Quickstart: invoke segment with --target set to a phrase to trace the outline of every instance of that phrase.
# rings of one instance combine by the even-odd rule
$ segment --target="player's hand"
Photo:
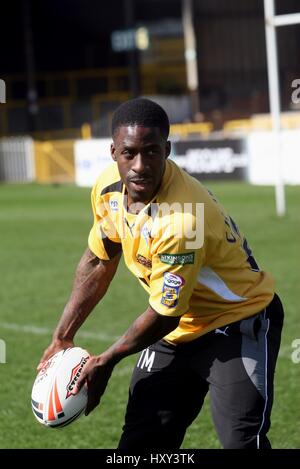
[[[50,357],[61,350],[66,349],[72,347],[74,347],[74,341],[65,339],[61,340],[57,340],[57,339],[52,342],[44,352],[39,364],[38,363],[37,370],[39,371],[43,368]]]
[[[85,412],[86,417],[96,406],[99,405],[101,397],[105,390],[110,377],[113,370],[114,365],[103,361],[100,356],[91,356],[86,364],[83,368],[79,378],[77,382],[77,386],[73,393],[76,394],[80,390],[83,385],[87,385],[88,400]]]

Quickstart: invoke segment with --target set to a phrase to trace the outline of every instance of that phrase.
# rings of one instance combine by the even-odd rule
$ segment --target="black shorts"
[[[189,343],[173,345],[161,340],[141,352],[133,372],[123,432],[119,444],[119,449],[178,449],[182,443],[187,428],[198,415],[202,407],[205,396],[209,390],[213,421],[223,448],[271,448],[267,435],[270,425],[270,417],[273,399],[273,381],[283,322],[283,308],[280,300],[276,294],[269,306],[257,315],[215,330]],[[202,442],[199,436],[199,448]]]

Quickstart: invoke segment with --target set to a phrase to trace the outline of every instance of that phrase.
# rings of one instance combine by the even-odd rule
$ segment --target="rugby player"
[[[53,336],[53,340],[41,359],[41,364],[57,351],[74,345],[74,336],[89,314],[105,294],[116,271],[122,254],[128,268],[149,295],[149,306],[136,319],[122,336],[106,350],[90,358],[78,381],[78,388],[88,382],[87,415],[98,405],[115,365],[126,356],[140,352],[132,377],[124,426],[119,445],[119,449],[179,448],[188,427],[200,412],[205,397],[209,391],[213,422],[223,448],[271,448],[268,434],[273,398],[273,381],[283,322],[282,304],[274,289],[274,281],[270,274],[260,269],[243,234],[234,221],[212,193],[168,158],[171,150],[168,115],[157,103],[147,99],[137,98],[125,102],[115,111],[112,121],[111,165],[99,177],[91,193],[94,222],[89,235],[87,248],[80,261],[76,272],[73,290]]]

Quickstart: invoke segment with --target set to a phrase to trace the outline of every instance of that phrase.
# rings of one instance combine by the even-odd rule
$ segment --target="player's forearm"
[[[62,315],[54,334],[54,340],[68,339],[72,340],[75,334],[79,328],[93,309],[104,296],[117,268],[120,256],[110,261],[102,261],[95,256],[88,248],[81,259],[76,270],[73,288],[69,299],[65,307]]]
[[[157,314],[150,306],[142,315],[138,317],[123,336],[105,352],[100,355],[100,360],[110,362],[114,364],[118,363],[122,358],[140,351],[159,340],[177,327],[180,319],[179,317],[167,317]]]

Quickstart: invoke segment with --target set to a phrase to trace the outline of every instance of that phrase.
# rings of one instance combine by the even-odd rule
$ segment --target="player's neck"
[[[144,209],[146,205],[145,203],[141,202],[130,201],[128,198],[127,203],[127,212],[131,213],[132,214],[136,214],[140,213],[140,211]]]

